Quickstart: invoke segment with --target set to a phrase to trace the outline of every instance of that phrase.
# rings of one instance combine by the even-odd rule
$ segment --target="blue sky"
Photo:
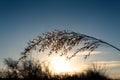
[[[21,52],[22,52],[28,41],[34,38],[42,33],[49,31],[53,31],[54,29],[58,29],[62,30],[64,29],[71,30],[76,32],[81,33],[98,38],[111,43],[112,44],[120,48],[120,34],[119,36],[120,28],[120,1],[118,0],[0,0],[0,61],[4,58],[11,57],[18,57]],[[118,55],[114,55],[114,59],[118,59]],[[114,49],[113,52],[114,54]],[[115,52],[118,53],[120,52]]]

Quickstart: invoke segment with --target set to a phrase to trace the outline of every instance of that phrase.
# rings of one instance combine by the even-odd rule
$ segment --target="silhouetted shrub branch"
[[[23,53],[22,51],[22,55],[24,55],[18,60],[21,61],[25,59],[25,58],[29,56],[31,51],[34,50],[38,50],[39,52],[43,52],[48,49],[50,49],[48,53],[48,55],[50,55],[54,53],[58,53],[61,49],[62,51],[61,55],[60,53],[61,57],[63,55],[67,55],[67,52],[72,50],[75,46],[79,45],[82,47],[78,47],[75,51],[71,56],[67,56],[68,60],[69,59],[75,56],[76,56],[77,53],[81,51],[89,51],[87,55],[85,55],[85,59],[89,56],[92,51],[93,51],[101,45],[103,45],[101,44],[107,45],[119,51],[120,51],[120,49],[106,42],[96,38],[82,34],[77,33],[75,32],[64,30],[63,31],[55,30],[55,31],[44,33],[46,34],[41,34],[43,35],[36,37],[38,38],[31,40],[33,41],[29,41],[28,45],[25,49]]]

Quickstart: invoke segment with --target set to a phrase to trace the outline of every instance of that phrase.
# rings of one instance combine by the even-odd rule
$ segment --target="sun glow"
[[[65,57],[58,56],[51,58],[51,59],[50,63],[52,68],[54,72],[58,74],[63,73],[69,72],[73,72],[73,69],[70,64],[69,59],[68,61]]]

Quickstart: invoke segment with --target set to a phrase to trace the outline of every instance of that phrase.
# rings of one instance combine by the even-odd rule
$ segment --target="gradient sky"
[[[42,33],[49,31],[53,31],[55,29],[59,29],[61,30],[66,29],[81,33],[98,38],[108,42],[120,48],[120,34],[119,36],[120,28],[120,0],[0,0],[0,60],[1,62],[4,58],[11,57],[18,57],[25,47],[28,41],[34,38]],[[116,61],[116,60],[120,61],[119,56],[120,58],[120,52],[118,52],[113,49],[112,50],[107,52],[112,55],[112,61]],[[117,54],[115,55],[112,54]],[[103,58],[104,59],[107,57]]]

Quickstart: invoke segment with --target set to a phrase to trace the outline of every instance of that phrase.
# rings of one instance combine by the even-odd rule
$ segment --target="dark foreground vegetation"
[[[5,63],[7,64],[8,68],[6,72],[0,74],[1,75],[0,77],[6,79],[10,78],[12,79],[16,78],[14,79],[28,79],[37,80],[35,79],[44,80],[113,80],[111,79],[110,79],[106,73],[106,70],[102,67],[96,66],[98,65],[93,64],[91,68],[87,70],[83,73],[77,73],[73,75],[70,75],[66,73],[67,74],[61,75],[51,75],[51,73],[47,65],[47,67],[44,66],[45,69],[43,70],[42,64],[39,64],[39,65],[33,61],[29,60],[31,61],[26,61],[22,63],[24,64],[20,67],[17,67],[17,63],[16,62],[18,61],[12,60],[10,57],[9,59],[5,59]]]
[[[99,73],[94,72],[90,70],[88,71],[87,72],[85,75],[84,73],[72,75],[72,76],[65,74],[67,75],[62,76],[56,75],[53,77],[52,77],[45,75],[38,76],[36,75],[29,76],[29,74],[27,77],[23,78],[19,78],[15,76],[13,78],[13,75],[10,76],[10,74],[8,78],[8,76],[4,77],[4,79],[28,79],[37,80],[35,79],[44,80],[113,80],[108,77]],[[6,74],[8,74],[7,72]]]
[[[26,79],[30,80],[28,79],[35,80],[39,80],[37,79],[42,80],[114,80],[112,79],[111,79],[107,76],[100,73],[101,72],[96,72],[92,70],[88,70],[87,73],[83,73],[71,75],[71,76],[66,74],[66,75],[61,76],[59,75],[55,75],[52,77],[53,76],[49,76],[44,74],[38,75],[40,76],[33,74],[35,73],[25,76],[23,77],[25,78],[18,78],[20,77],[16,76],[16,73],[15,73],[11,75],[9,74],[11,73],[7,73],[4,75],[8,75],[3,78],[6,79]]]

